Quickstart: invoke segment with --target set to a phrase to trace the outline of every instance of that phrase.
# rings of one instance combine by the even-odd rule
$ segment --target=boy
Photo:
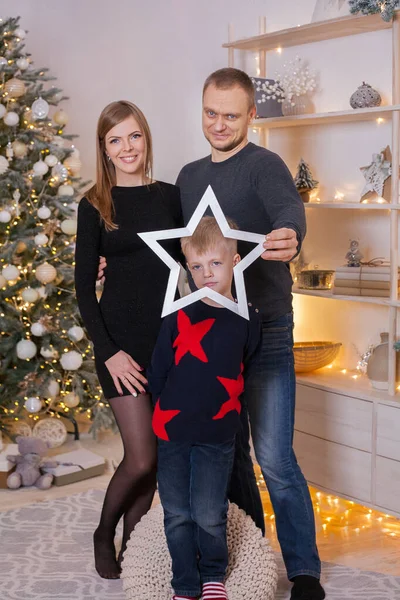
[[[260,322],[255,310],[250,310],[250,320],[246,320],[211,300],[205,298],[165,318],[154,350],[148,379],[154,402],[153,429],[159,439],[158,452],[158,483],[160,498],[163,506],[165,532],[172,561],[174,600],[211,600],[227,600],[224,581],[228,560],[226,533],[227,511],[227,490],[234,458],[235,434],[240,424],[240,396],[243,391],[243,372],[256,349],[260,338]],[[197,288],[208,287],[233,300],[232,289],[233,268],[240,261],[235,240],[224,238],[215,217],[204,217],[191,237],[181,239],[181,246],[190,272]],[[231,228],[237,228],[234,223],[228,221]]]

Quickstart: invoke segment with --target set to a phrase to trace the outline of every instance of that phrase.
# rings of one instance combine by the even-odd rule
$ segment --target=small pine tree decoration
[[[107,404],[102,398],[94,366],[92,347],[82,328],[74,291],[74,238],[76,230],[76,200],[83,183],[79,175],[80,163],[79,153],[70,141],[75,137],[63,133],[69,116],[56,106],[64,99],[61,90],[47,83],[55,78],[49,76],[47,69],[36,69],[24,48],[25,31],[19,26],[19,17],[0,20],[0,428],[10,433],[18,421],[27,421],[32,425],[43,416],[72,418],[81,412],[91,419],[93,432],[113,424]]]
[[[349,6],[351,14],[357,14],[360,12],[365,15],[381,13],[383,19],[388,22],[393,18],[395,10],[400,7],[400,0],[349,0]]]
[[[319,181],[314,180],[310,169],[307,163],[306,163],[302,157],[299,163],[297,172],[296,176],[294,180],[296,187],[304,202],[309,202],[309,194],[313,189],[317,188]]]

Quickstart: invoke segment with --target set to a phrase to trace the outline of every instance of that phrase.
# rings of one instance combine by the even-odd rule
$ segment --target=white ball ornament
[[[22,71],[26,70],[29,66],[29,60],[24,57],[20,57],[16,62],[17,67]]]
[[[40,160],[35,163],[34,162],[33,168],[34,174],[37,176],[42,176],[46,174],[49,170],[49,167],[44,161]]]
[[[44,246],[48,243],[49,239],[47,235],[43,233],[42,233],[35,235],[34,240],[35,244],[40,247],[43,246]]]
[[[76,370],[80,368],[82,364],[83,360],[81,354],[74,350],[65,353],[61,356],[60,361],[62,367],[66,370]]]
[[[20,97],[24,95],[26,91],[26,87],[23,81],[20,79],[13,77],[6,82],[4,86],[4,90],[8,93],[9,98],[15,99]]]
[[[32,358],[36,355],[37,349],[36,345],[30,340],[23,339],[18,342],[16,346],[16,350],[18,358],[23,360],[27,360]]]
[[[12,265],[8,265],[2,269],[2,274],[4,278],[8,281],[13,281],[18,279],[20,275],[20,271],[19,270],[16,266]]]
[[[77,221],[74,219],[65,219],[61,224],[61,229],[65,234],[70,235],[75,235],[77,231]]]
[[[34,289],[29,287],[25,289],[24,289],[21,294],[22,298],[25,302],[33,303],[37,301],[39,297],[39,296],[38,292]]]
[[[27,155],[28,151],[28,146],[24,143],[18,140],[16,140],[12,143],[12,147],[14,152],[14,156],[17,158],[23,158]]]
[[[51,211],[47,206],[43,206],[38,209],[37,214],[40,219],[44,220],[48,219],[51,215]]]
[[[80,402],[80,398],[77,394],[73,393],[69,393],[64,396],[63,401],[65,405],[69,408],[74,408],[78,406]]]
[[[45,163],[50,167],[54,167],[58,162],[58,158],[54,155],[50,154],[45,158]]]
[[[36,268],[36,274],[35,272],[36,277],[41,283],[46,284],[51,282],[57,277],[57,272],[55,268],[50,264],[45,262]]]
[[[42,287],[36,288],[39,296],[42,299],[46,299],[48,295],[47,291],[45,286],[40,286]]]
[[[2,155],[0,155],[0,175],[2,175],[7,171],[9,167],[9,163],[7,159],[7,158]]]
[[[8,65],[8,62],[6,58],[2,56],[0,56],[0,68],[4,67],[4,66]]]
[[[40,411],[42,407],[42,403],[40,399],[36,397],[30,397],[25,401],[24,406],[27,411],[32,414],[36,413]]]
[[[32,113],[32,117],[37,120],[45,119],[48,115],[49,111],[49,105],[46,100],[45,100],[41,97],[38,98],[38,99],[33,102],[31,109]]]
[[[66,196],[71,197],[75,194],[74,190],[73,186],[72,186],[68,184],[64,184],[59,187],[57,192],[59,196]]]
[[[0,213],[0,223],[8,223],[11,219],[12,217],[10,212],[6,210],[1,210]]]
[[[3,275],[1,273],[0,275],[0,289],[4,288],[6,286],[7,282],[7,281]]]
[[[7,111],[6,107],[2,104],[0,104],[0,118],[3,118]]]
[[[59,395],[60,389],[60,387],[57,381],[53,379],[51,379],[48,384],[47,389],[45,393],[45,396],[49,398],[54,398]]]
[[[69,118],[67,113],[63,109],[59,109],[53,116],[53,121],[60,126],[65,126],[68,122]]]
[[[38,322],[31,324],[31,331],[32,335],[37,336],[35,337],[40,337],[46,334],[47,333],[47,329],[39,322]]]
[[[68,331],[68,336],[72,341],[77,342],[81,341],[83,339],[84,335],[84,329],[79,326],[72,326]]]
[[[14,35],[19,38],[21,39],[25,39],[26,35],[26,31],[25,30],[21,28],[17,28],[14,32]]]

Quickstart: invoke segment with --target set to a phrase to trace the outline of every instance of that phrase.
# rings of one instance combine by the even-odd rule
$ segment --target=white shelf
[[[391,302],[389,298],[376,297],[366,296],[360,296],[340,295],[334,294],[329,290],[316,290],[302,289],[294,285],[292,292],[295,294],[304,295],[329,299],[356,302],[375,304],[379,305],[390,306]]]
[[[333,124],[347,122],[372,121],[380,118],[385,119],[391,119],[392,115],[395,111],[400,111],[400,104],[360,109],[353,109],[334,112],[306,114],[288,117],[276,117],[256,119],[250,126],[254,129],[268,129],[294,127],[313,125],[320,125]]]
[[[262,50],[275,50],[279,47],[281,48],[301,45],[321,41],[387,29],[391,29],[393,23],[383,21],[380,14],[366,16],[356,15],[307,24],[299,27],[290,28],[241,39],[223,44],[223,47],[241,50],[259,51]]]
[[[393,406],[399,407],[400,403],[400,396],[390,396],[387,391],[374,390],[371,385],[366,375],[358,375],[356,380],[352,376],[357,373],[345,373],[333,368],[324,368],[317,371],[305,374],[297,373],[296,378],[297,384],[306,385],[310,387],[326,390],[327,391]]]
[[[363,210],[400,210],[400,204],[386,203],[363,203],[351,202],[347,203],[339,202],[312,202],[304,203],[304,207],[307,209],[340,209]]]

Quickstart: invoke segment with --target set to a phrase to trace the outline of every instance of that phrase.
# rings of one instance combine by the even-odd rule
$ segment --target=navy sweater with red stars
[[[250,319],[246,320],[227,309],[211,306],[201,300],[166,317],[163,321],[147,375],[154,406],[153,429],[158,438],[163,440],[196,443],[218,443],[232,438],[239,428],[241,407],[240,397],[244,387],[244,374],[255,353],[260,340],[260,317],[254,309],[249,310]]]

